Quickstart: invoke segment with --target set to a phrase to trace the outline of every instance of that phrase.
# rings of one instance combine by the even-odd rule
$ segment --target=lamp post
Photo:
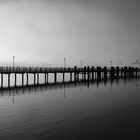
[[[81,69],[83,67],[82,64],[83,64],[83,60],[81,60]]]
[[[138,66],[139,62],[138,58],[136,61],[136,68]]]
[[[14,65],[15,61],[14,63],[15,57],[14,55],[13,58],[13,69],[14,67],[15,63]]]
[[[122,64],[120,60],[119,65],[120,68]]]
[[[112,68],[112,59],[110,62]]]
[[[66,58],[64,58],[64,69],[66,66]]]

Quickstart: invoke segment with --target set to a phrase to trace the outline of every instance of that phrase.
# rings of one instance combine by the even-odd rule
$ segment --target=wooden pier
[[[29,74],[33,74],[34,80],[34,85],[39,84],[40,74],[44,74],[44,82],[45,84],[49,83],[49,74],[53,74],[54,76],[54,83],[57,83],[57,74],[62,74],[62,81],[65,82],[65,74],[68,73],[69,75],[69,81],[76,81],[74,82],[81,80],[97,80],[111,78],[117,78],[121,77],[126,78],[131,78],[136,77],[140,75],[140,68],[128,67],[115,67],[107,68],[106,66],[104,67],[92,67],[86,66],[82,68],[79,68],[75,66],[75,67],[62,68],[54,67],[0,67],[1,83],[0,88],[3,88],[4,86],[4,80],[3,76],[4,74],[8,75],[7,84],[8,82],[8,87],[10,87],[10,80],[11,74],[14,74],[14,84],[16,87],[17,83],[17,77],[20,73],[22,76],[22,81],[21,79],[22,85],[22,86],[30,84],[29,83]],[[25,75],[26,77],[26,83],[24,83],[25,81]]]

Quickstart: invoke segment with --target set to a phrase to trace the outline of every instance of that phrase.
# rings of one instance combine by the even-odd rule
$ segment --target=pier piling
[[[28,72],[27,74],[27,83],[26,83],[28,86],[28,79],[29,81],[28,76]]]
[[[10,86],[10,74],[8,74],[8,89]]]
[[[3,73],[1,73],[1,88],[3,88]]]
[[[15,72],[15,87],[17,84],[17,74]]]
[[[54,81],[56,84],[57,80],[57,73],[55,71],[54,76]]]
[[[22,73],[22,87],[24,84],[24,73]]]
[[[39,73],[37,73],[37,84],[39,84]]]
[[[34,73],[34,86],[36,83],[36,73]]]

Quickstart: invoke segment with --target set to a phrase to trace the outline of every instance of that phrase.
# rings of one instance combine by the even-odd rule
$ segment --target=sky
[[[66,66],[75,66],[73,65],[81,66],[81,60],[83,61],[82,65],[88,65],[92,66],[101,65],[101,66],[105,65],[109,66],[111,60],[114,66],[121,64],[122,65],[129,65],[138,59],[140,60],[140,0],[0,0],[0,65],[12,65],[13,57],[15,55],[15,65],[20,66],[24,65],[43,66],[64,66],[64,58],[66,58]]]

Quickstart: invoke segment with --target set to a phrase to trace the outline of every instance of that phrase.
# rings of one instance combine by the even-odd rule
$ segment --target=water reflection
[[[2,88],[0,90],[0,96],[7,96],[5,95],[13,96],[25,94],[30,94],[35,93],[39,91],[55,90],[60,89],[64,89],[64,99],[65,97],[66,99],[66,91],[65,89],[68,88],[75,87],[79,87],[86,86],[88,89],[91,85],[95,85],[98,89],[100,86],[100,85],[104,85],[104,87],[109,86],[110,86],[111,91],[112,89],[113,84],[119,85],[120,80],[122,83],[126,84],[130,82],[131,82],[135,83],[135,87],[138,88],[137,80],[139,80],[140,78],[140,77],[136,77],[134,78],[114,78],[108,79],[92,80],[88,80],[82,81],[84,80],[78,81],[73,81],[61,82],[53,83],[41,84],[33,85],[35,84],[30,85],[20,86],[15,86],[7,88],[8,87]],[[14,103],[14,99],[13,97],[13,101]]]

